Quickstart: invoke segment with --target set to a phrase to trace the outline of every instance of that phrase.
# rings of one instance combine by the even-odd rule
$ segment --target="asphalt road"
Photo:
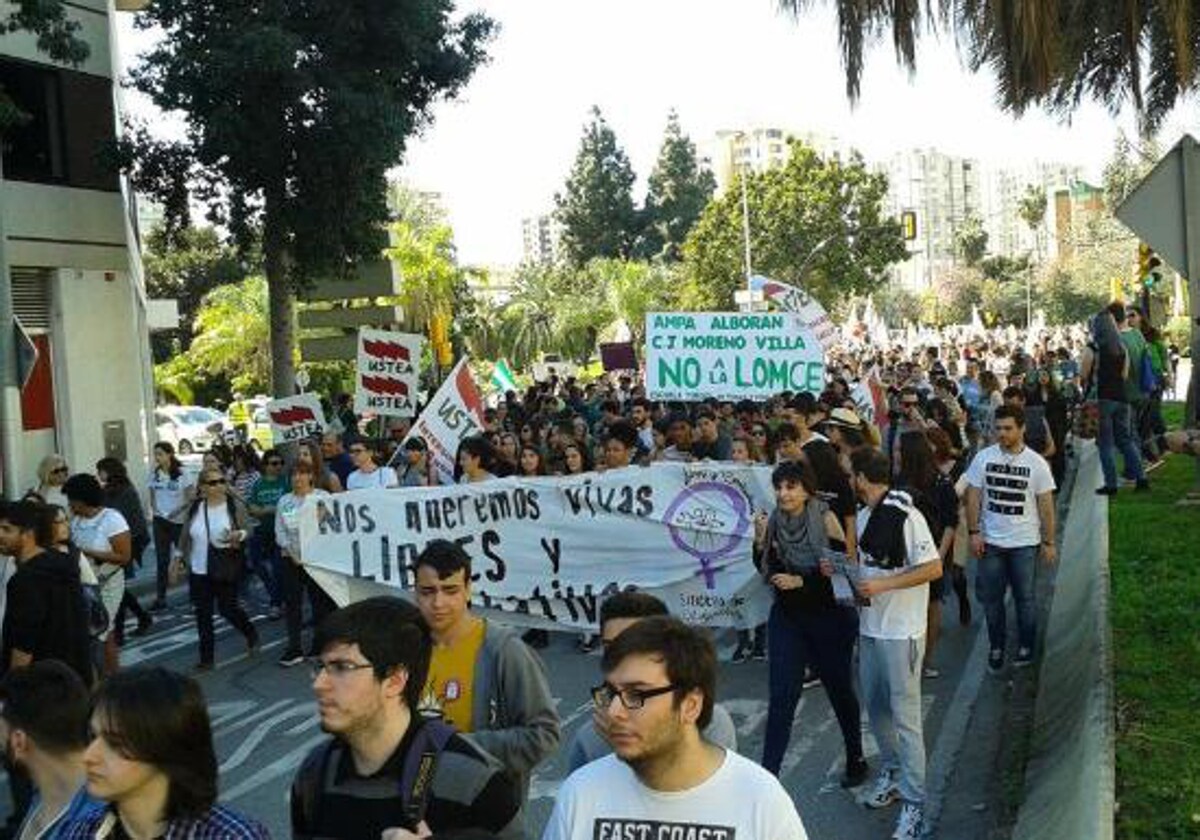
[[[262,820],[276,837],[289,836],[288,789],[294,771],[311,748],[322,739],[304,666],[284,670],[275,663],[283,644],[283,622],[270,622],[262,609],[250,612],[263,637],[262,652],[247,659],[241,636],[218,619],[217,669],[199,677],[210,705],[220,765],[222,801]],[[896,810],[870,812],[838,785],[843,759],[839,730],[822,688],[804,691],[781,777],[797,803],[811,838],[848,840],[889,837]],[[599,653],[584,655],[574,649],[576,634],[556,634],[544,655],[564,728],[563,749],[535,772],[530,795],[531,837],[537,837],[553,806],[554,796],[564,776],[565,747],[576,727],[590,725],[588,687],[598,682]],[[946,748],[939,740],[962,675],[982,622],[978,609],[972,627],[958,627],[956,602],[951,595],[946,604],[943,640],[937,657],[942,677],[924,682],[925,737],[932,765]],[[731,713],[738,730],[739,751],[755,759],[760,756],[767,709],[767,667],[765,663],[723,663],[718,696]],[[175,594],[170,612],[161,614],[148,637],[128,639],[121,662],[126,665],[149,663],[187,670],[198,660],[194,626],[180,592]],[[730,658],[734,636],[727,632],[717,637],[723,660]],[[864,721],[868,759],[877,752]]]

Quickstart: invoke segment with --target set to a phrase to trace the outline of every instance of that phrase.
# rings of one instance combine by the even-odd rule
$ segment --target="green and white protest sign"
[[[653,400],[697,401],[710,398],[730,401],[767,399],[784,391],[820,393],[825,386],[825,366],[822,346],[797,313],[649,313],[646,317],[646,395]]]

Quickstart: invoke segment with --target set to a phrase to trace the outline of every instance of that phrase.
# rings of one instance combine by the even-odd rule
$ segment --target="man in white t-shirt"
[[[930,581],[941,577],[942,566],[938,549],[926,521],[907,493],[889,489],[890,461],[881,451],[865,447],[851,454],[853,488],[865,505],[857,515],[858,553],[861,569],[858,591],[869,603],[860,609],[859,677],[861,694],[880,753],[881,773],[861,802],[871,808],[882,808],[902,799],[903,805],[892,836],[896,840],[915,840],[923,834],[926,762],[921,705],[921,665],[923,660]]]
[[[976,582],[977,595],[984,608],[990,645],[988,668],[996,674],[1004,667],[1006,636],[1005,589],[1011,584],[1018,623],[1018,649],[1013,665],[1020,667],[1032,664],[1036,632],[1035,572],[1039,544],[1043,560],[1049,564],[1056,559],[1055,539],[1054,478],[1045,459],[1024,444],[1025,416],[1020,406],[1008,405],[997,407],[993,427],[998,442],[976,454],[966,474],[967,486],[966,509],[972,551],[979,560]]]
[[[399,481],[394,469],[386,466],[380,467],[375,460],[375,448],[373,442],[364,438],[353,440],[347,450],[356,469],[347,476],[346,490],[395,488],[399,486]]]
[[[670,617],[649,617],[622,632],[605,651],[602,666],[606,680],[592,691],[597,708],[607,711],[612,754],[579,768],[562,786],[541,840],[623,840],[627,838],[704,838],[708,840],[806,840],[807,835],[792,800],[776,778],[748,759],[703,740],[701,732],[712,716],[717,668],[715,650],[707,636]]]

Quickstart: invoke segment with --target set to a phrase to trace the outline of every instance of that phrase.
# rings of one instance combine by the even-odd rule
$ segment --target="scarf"
[[[824,523],[824,515],[828,508],[824,502],[815,498],[810,498],[800,513],[794,515],[777,508],[770,514],[767,527],[767,546],[768,556],[764,571],[766,578],[780,571],[791,574],[812,574],[821,556],[828,548],[828,540]]]

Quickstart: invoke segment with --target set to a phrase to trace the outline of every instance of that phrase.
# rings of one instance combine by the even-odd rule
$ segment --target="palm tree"
[[[848,97],[859,98],[864,50],[880,34],[890,29],[898,60],[911,71],[916,68],[916,46],[921,34],[941,29],[955,35],[973,71],[988,65],[996,75],[998,103],[1016,114],[1035,104],[1062,113],[1072,110],[1085,98],[1092,98],[1115,110],[1130,100],[1149,126],[1155,126],[1183,94],[1196,89],[1198,81],[1197,50],[1200,46],[1200,17],[1191,3],[1173,0],[940,0],[828,0],[836,5]],[[797,17],[818,0],[777,0],[782,11]]]
[[[1038,265],[1042,262],[1042,236],[1047,206],[1046,196],[1043,190],[1037,186],[1031,184],[1026,186],[1025,192],[1018,204],[1018,215],[1029,228],[1035,239],[1035,252]]]

